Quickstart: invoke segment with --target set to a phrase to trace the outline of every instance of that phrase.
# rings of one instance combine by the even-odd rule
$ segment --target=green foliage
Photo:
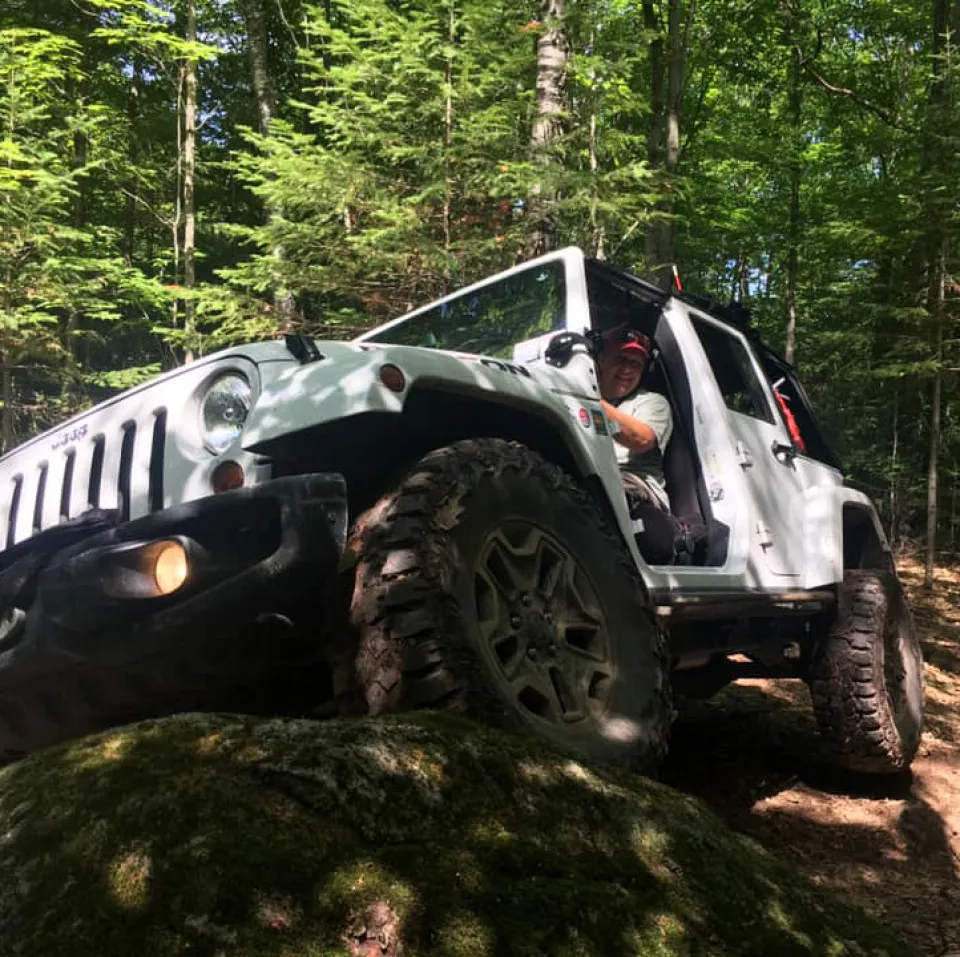
[[[355,317],[393,314],[503,262],[518,230],[512,208],[532,175],[526,157],[525,103],[529,98],[527,41],[511,14],[495,6],[395,5],[384,0],[332,4],[330,13],[311,7],[307,30],[311,45],[300,54],[305,86],[299,104],[310,132],[299,132],[290,121],[274,123],[268,138],[247,131],[246,142],[252,149],[236,156],[236,173],[272,215],[268,223],[248,228],[242,238],[256,245],[260,255],[219,275],[238,288],[261,294],[278,287],[292,288],[326,306],[331,300],[352,305]],[[491,35],[508,37],[494,46],[488,41]]]
[[[693,140],[682,207],[681,267],[689,284],[724,298],[744,298],[770,341],[782,344],[786,319],[790,163],[800,163],[801,228],[799,234],[798,361],[804,381],[820,406],[852,476],[886,505],[890,483],[902,483],[900,508],[915,515],[923,505],[929,414],[925,396],[936,360],[931,357],[926,239],[931,207],[923,157],[943,126],[925,123],[932,70],[930,9],[917,6],[834,2],[816,8],[771,3],[754,7],[744,20],[722,22],[723,3],[701,9],[705,43],[695,53],[686,136]],[[788,112],[793,57],[801,57],[801,140],[795,153]],[[939,184],[950,183],[955,197],[956,176],[943,166],[936,172]],[[954,276],[959,266],[955,227],[951,244]],[[957,355],[957,341],[947,339],[946,354]],[[894,428],[898,429],[896,463],[892,458]],[[944,440],[954,447],[960,437],[950,432]],[[952,130],[960,128],[955,106]]]
[[[76,140],[96,145],[109,121],[109,112],[65,95],[82,76],[81,51],[74,41],[41,30],[13,29],[0,32],[0,120],[4,136],[0,142],[0,352],[9,376],[13,368],[28,362],[33,376],[66,372],[68,382],[78,386],[84,380],[72,350],[84,324],[89,335],[122,319],[124,306],[144,310],[156,307],[164,298],[160,285],[124,263],[115,251],[115,237],[111,229],[78,222],[77,203],[86,183],[106,162],[95,155],[86,162],[70,162]],[[7,443],[16,433],[16,408],[4,407],[4,435]]]
[[[685,56],[678,174],[670,184],[649,162],[655,56],[665,51],[671,0],[568,2],[562,23],[570,48],[563,130],[545,167],[530,151],[542,6],[529,0],[292,0],[260,5],[267,40],[265,65],[275,111],[268,135],[261,135],[242,0],[196,0],[200,43],[184,41],[184,0],[9,0],[0,16],[0,337],[3,440],[6,445],[182,356],[274,334],[291,326],[341,338],[517,261],[529,246],[533,184],[555,197],[558,237],[638,270],[645,269],[647,231],[660,201],[672,202],[678,225],[677,261],[685,287],[748,303],[768,341],[784,345],[791,262],[796,261],[797,363],[856,481],[913,521],[923,507],[933,375],[944,377],[943,485],[960,483],[955,383],[958,355],[960,126],[956,40],[933,42],[933,9],[956,25],[960,0],[924,4],[829,0],[814,6],[794,0],[699,0],[679,39]],[[182,67],[189,58],[199,61],[197,288],[183,290]],[[942,356],[931,335],[931,246],[943,249],[947,277]],[[196,307],[197,331],[188,337],[179,318],[188,297]],[[799,183],[799,218],[791,228],[791,184]]]

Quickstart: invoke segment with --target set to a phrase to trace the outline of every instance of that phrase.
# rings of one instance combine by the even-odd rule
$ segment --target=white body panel
[[[596,476],[609,501],[627,545],[655,601],[674,592],[774,592],[831,585],[843,575],[842,511],[845,501],[873,510],[868,499],[846,487],[836,470],[806,457],[777,457],[772,444],[790,440],[778,414],[765,421],[727,409],[693,322],[718,322],[673,298],[661,313],[681,351],[692,394],[694,442],[715,518],[730,528],[727,557],[721,567],[650,567],[641,559],[633,537],[611,438],[600,406],[595,367],[586,353],[578,354],[562,369],[546,365],[542,354],[557,328],[516,346],[513,361],[423,347],[369,342],[366,335],[352,342],[318,342],[323,358],[300,364],[280,342],[229,350],[182,368],[105,403],[0,458],[0,551],[91,507],[123,508],[131,520],[157,509],[211,494],[211,475],[218,462],[229,458],[242,464],[248,485],[270,478],[269,462],[262,453],[272,440],[372,411],[400,416],[413,389],[460,393],[534,413],[562,437],[582,477]],[[242,437],[218,457],[203,446],[198,405],[211,381],[228,370],[241,372],[252,385],[252,407]],[[563,262],[566,303],[563,329],[581,334],[591,326],[583,259],[579,250],[564,250],[543,259]],[[399,393],[383,385],[378,372],[385,363],[399,367],[406,385]],[[526,264],[469,288],[477,289],[530,267]],[[395,322],[374,331],[380,335]]]
[[[562,370],[540,365],[527,366],[486,357],[397,345],[358,343],[321,343],[325,361],[285,368],[264,393],[248,419],[243,445],[252,450],[280,437],[367,412],[403,414],[405,401],[416,387],[474,396],[489,402],[523,408],[543,418],[544,426],[561,432],[583,475],[596,475],[603,484],[622,528],[630,525],[613,447],[599,402],[593,363],[584,355]],[[399,367],[407,382],[402,394],[392,391],[380,382],[378,370],[387,363]]]

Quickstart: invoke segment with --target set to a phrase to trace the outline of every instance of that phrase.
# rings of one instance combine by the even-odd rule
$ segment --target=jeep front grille
[[[31,470],[16,474],[5,493],[0,489],[0,506],[4,523],[0,538],[9,547],[41,531],[78,516],[90,508],[117,509],[121,520],[128,520],[164,508],[163,482],[167,419],[167,409],[161,408],[138,420],[132,419],[124,423],[117,433],[88,435],[82,419],[75,428],[53,435],[48,456]]]

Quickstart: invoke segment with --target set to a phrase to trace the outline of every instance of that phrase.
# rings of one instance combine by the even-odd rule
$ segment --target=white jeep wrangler
[[[133,718],[196,707],[260,707],[257,688],[273,682],[269,709],[379,713],[423,707],[451,708],[532,732],[588,757],[652,767],[665,751],[672,693],[709,694],[740,676],[789,676],[807,680],[825,743],[841,766],[865,772],[895,772],[908,767],[919,745],[923,709],[922,656],[885,538],[870,500],[847,485],[792,369],[757,340],[743,316],[684,295],[671,295],[569,247],[449,295],[350,342],[320,342],[300,336],[222,351],[119,396],[8,453],[0,466],[0,753],[10,757]],[[650,335],[655,347],[644,385],[669,398],[675,427],[662,459],[676,528],[700,530],[670,564],[653,565],[642,556],[598,391],[595,357],[604,330],[625,325]]]

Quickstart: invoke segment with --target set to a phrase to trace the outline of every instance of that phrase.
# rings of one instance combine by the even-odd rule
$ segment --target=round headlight
[[[210,450],[217,454],[223,453],[240,435],[250,410],[252,390],[246,378],[236,373],[230,373],[220,377],[211,384],[202,400],[200,412],[204,442]]]

